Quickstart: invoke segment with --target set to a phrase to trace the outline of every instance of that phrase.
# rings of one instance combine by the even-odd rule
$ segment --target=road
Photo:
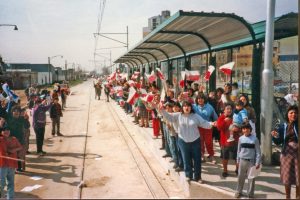
[[[100,100],[94,100],[94,91],[92,85],[92,81],[87,81],[82,84],[72,88],[72,93],[67,100],[67,107],[63,114],[64,115],[61,121],[61,132],[65,137],[52,137],[49,117],[47,121],[44,149],[47,153],[46,156],[41,157],[35,154],[36,149],[34,132],[31,129],[30,146],[31,154],[27,156],[27,164],[26,172],[16,175],[15,184],[16,198],[23,198],[134,198],[184,198],[184,194],[181,188],[165,172],[156,159],[141,141],[137,142],[133,135],[138,134],[133,131],[128,124],[124,126],[123,118],[118,115],[115,101],[106,102],[103,94]],[[26,186],[29,191],[25,192]],[[34,186],[30,190],[29,186]],[[80,185],[84,187],[77,187]]]

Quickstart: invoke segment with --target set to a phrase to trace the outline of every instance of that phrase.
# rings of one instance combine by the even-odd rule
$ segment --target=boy
[[[258,170],[261,164],[261,154],[260,145],[258,140],[255,136],[251,134],[252,128],[250,124],[246,122],[247,123],[243,123],[241,127],[243,135],[239,138],[237,155],[238,175],[238,183],[235,195],[235,198],[239,198],[242,196],[242,192],[246,177],[248,176],[247,173],[250,169],[251,167],[255,165]],[[248,190],[247,194],[249,198],[253,198],[254,196],[255,182],[255,178],[251,179],[248,179]]]
[[[20,151],[22,148],[22,146],[15,137],[11,136],[10,135],[10,128],[6,127],[2,129],[1,134],[4,135],[0,138],[1,144],[1,146],[6,146],[6,148],[1,148],[0,151],[0,155],[5,157],[1,159],[1,164],[0,173],[1,185],[0,192],[2,199],[4,196],[4,188],[6,185],[6,179],[7,181],[7,199],[13,199],[14,197],[14,182],[15,170],[18,166],[18,164],[16,160],[17,158],[17,151]],[[12,159],[4,158],[6,157],[10,157]]]
[[[56,135],[55,134],[56,126],[57,128],[57,133],[56,131],[57,136],[62,136],[64,135],[60,133],[60,117],[64,116],[63,115],[62,112],[62,108],[58,101],[60,100],[57,98],[56,97],[53,101],[53,103],[50,109],[50,116],[52,123],[52,136]]]

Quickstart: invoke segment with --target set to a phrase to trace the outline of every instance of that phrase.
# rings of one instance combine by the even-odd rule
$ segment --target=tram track
[[[142,176],[150,192],[154,199],[166,198],[170,198],[166,190],[154,171],[150,164],[141,150],[139,146],[135,141],[128,129],[123,123],[125,123],[118,117],[117,113],[111,104],[109,103],[108,109],[111,114],[113,119],[115,123],[118,127],[121,133],[122,137],[126,144],[138,168],[138,169]]]
[[[85,163],[86,159],[87,143],[88,138],[89,124],[90,113],[91,103],[91,94],[92,89],[89,90],[88,111],[86,125],[85,137],[84,146],[83,156],[82,163],[82,167],[80,175],[80,182],[78,186],[78,190],[77,199],[82,199],[82,192],[84,185],[84,181]]]

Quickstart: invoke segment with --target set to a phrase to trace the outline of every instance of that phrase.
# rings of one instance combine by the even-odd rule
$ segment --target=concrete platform
[[[222,171],[222,166],[220,158],[220,149],[218,144],[216,142],[214,145],[217,161],[217,165],[210,162],[206,162],[202,164],[202,179],[204,180],[204,184],[192,182],[189,185],[185,180],[184,172],[177,173],[173,168],[173,163],[170,163],[170,158],[161,158],[165,154],[165,150],[158,150],[161,146],[161,137],[158,139],[153,139],[152,128],[142,128],[132,122],[133,118],[130,114],[126,114],[122,108],[114,101],[110,101],[111,104],[122,120],[127,129],[130,130],[133,137],[139,145],[145,146],[151,150],[157,160],[165,170],[167,174],[177,182],[184,190],[186,197],[193,198],[233,198],[237,182],[237,177],[234,172],[235,168],[233,162],[230,162],[228,168],[229,172],[229,176],[225,178],[221,177]],[[261,174],[256,180],[255,198],[264,199],[285,199],[285,194],[284,187],[280,182],[280,166],[263,166]],[[244,191],[246,194],[247,180],[244,187]],[[293,188],[292,194],[294,194],[295,188]]]

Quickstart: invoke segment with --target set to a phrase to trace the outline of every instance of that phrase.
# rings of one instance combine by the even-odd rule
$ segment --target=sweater
[[[32,124],[34,128],[44,128],[46,125],[46,111],[50,110],[49,109],[52,105],[53,104],[46,105],[46,106],[42,104],[38,104],[40,105],[36,105],[33,110],[33,117],[32,117],[33,119]]]
[[[251,135],[247,137],[244,135],[239,138],[237,156],[237,163],[239,163],[241,159],[245,159],[250,160],[253,164],[257,165],[261,164],[261,151],[259,142],[255,135]]]
[[[202,118],[202,117],[194,113],[191,113],[187,115],[180,113],[169,113],[164,110],[162,110],[162,114],[165,119],[173,123],[178,123],[178,137],[181,138],[184,142],[189,143],[193,142],[199,138],[200,136],[199,132],[198,127],[203,127],[201,128],[209,129],[212,127],[210,123]]]

